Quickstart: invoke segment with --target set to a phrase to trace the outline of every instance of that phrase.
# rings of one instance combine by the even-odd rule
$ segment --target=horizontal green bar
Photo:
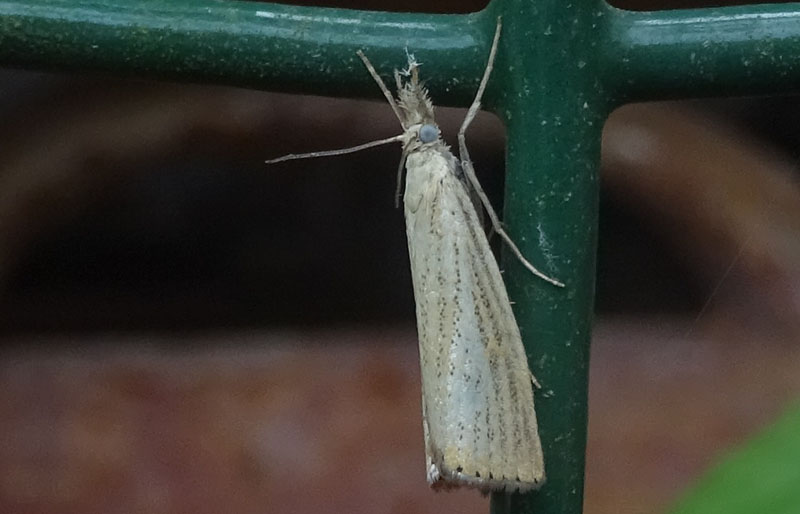
[[[607,37],[604,52],[604,81],[609,93],[618,104],[629,101],[675,98],[772,94],[787,94],[800,90],[800,3],[754,5],[720,8],[645,12],[625,11],[609,7],[606,21]]]
[[[390,13],[337,9],[310,8],[255,2],[204,0],[140,1],[120,0],[25,0],[0,2],[0,64],[31,69],[93,71],[222,84],[333,96],[377,96],[381,95],[354,52],[362,48],[380,71],[388,76],[394,68],[404,66],[406,59],[403,44],[431,71],[425,74],[437,91],[437,103],[466,104],[472,98],[482,72],[495,20],[489,13],[446,15]]]

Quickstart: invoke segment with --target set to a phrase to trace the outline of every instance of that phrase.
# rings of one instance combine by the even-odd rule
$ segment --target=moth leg
[[[540,271],[524,257],[519,249],[502,227],[501,223],[497,215],[491,206],[485,193],[479,183],[469,159],[468,153],[462,139],[459,143],[461,149],[460,154],[464,160],[462,163],[465,173],[469,179],[472,186],[483,204],[492,223],[493,229],[503,240],[508,246],[517,259],[532,273],[538,277],[550,283],[559,287],[564,287],[564,284],[556,279],[550,277]]]
[[[474,190],[480,199],[490,219],[495,232],[500,236],[520,262],[531,272],[538,277],[556,286],[564,287],[563,283],[546,275],[535,267],[526,259],[513,241],[504,230],[498,217],[476,177],[466,144],[465,134],[468,127],[475,117],[481,105],[481,99],[491,73],[496,55],[502,23],[499,16],[497,26],[486,67],[474,100],[467,113],[458,133],[459,153],[463,170]]]
[[[483,204],[492,223],[493,229],[503,240],[508,246],[517,259],[522,263],[525,268],[538,277],[558,287],[564,287],[564,284],[556,279],[550,277],[540,271],[524,257],[519,249],[502,227],[500,220],[489,202],[488,198],[479,183],[472,166],[469,157],[462,135],[459,135],[459,143],[463,169],[471,184]]]
[[[399,165],[397,171],[396,186],[395,193],[395,208],[399,208],[402,191],[402,178],[406,160],[408,156],[408,153],[404,151],[401,157]]]
[[[538,389],[541,389],[541,385],[530,370],[528,370],[532,384]]]

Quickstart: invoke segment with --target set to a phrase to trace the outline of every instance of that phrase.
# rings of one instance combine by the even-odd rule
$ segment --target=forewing
[[[534,409],[531,379],[520,335],[498,267],[467,191],[455,175],[455,159],[447,152],[443,159],[409,159],[406,205],[407,230],[416,303],[423,387],[423,408],[430,479],[434,486],[468,485],[485,489],[526,490],[537,487],[544,479],[542,455]],[[448,170],[417,170],[416,166],[446,166]]]

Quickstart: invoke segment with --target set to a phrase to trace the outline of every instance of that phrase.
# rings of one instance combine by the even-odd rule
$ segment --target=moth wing
[[[487,490],[527,490],[538,487],[544,480],[543,460],[535,413],[531,377],[520,335],[500,272],[467,191],[455,174],[455,159],[447,152],[444,159],[409,160],[406,193],[406,221],[416,304],[422,374],[424,427],[429,480],[434,487],[465,485]],[[427,166],[447,166],[447,170],[415,169],[421,161]]]

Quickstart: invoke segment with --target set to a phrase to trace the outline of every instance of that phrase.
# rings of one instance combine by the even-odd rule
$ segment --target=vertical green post
[[[566,2],[559,0],[503,0],[498,6],[505,21],[495,84],[497,88],[494,108],[507,125],[508,138],[505,219],[512,237],[537,266],[566,283],[564,290],[532,278],[510,255],[504,255],[507,282],[532,369],[543,388],[536,393],[536,407],[544,449],[547,483],[540,491],[522,495],[495,494],[492,500],[492,512],[577,513],[582,511],[584,462],[587,419],[587,379],[591,321],[593,308],[598,198],[598,168],[602,125],[607,112],[607,102],[596,80],[599,64],[592,54],[603,13],[593,0]]]

